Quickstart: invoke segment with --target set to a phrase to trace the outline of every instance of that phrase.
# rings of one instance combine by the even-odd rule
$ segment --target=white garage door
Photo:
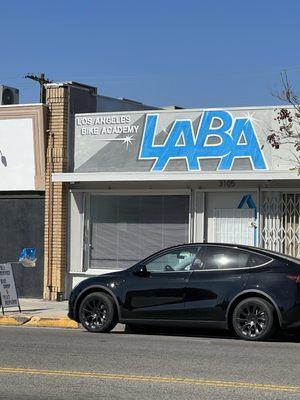
[[[254,245],[254,239],[256,234],[256,230],[254,224],[254,213],[253,209],[214,209],[214,241],[220,243],[227,243],[249,245]]]

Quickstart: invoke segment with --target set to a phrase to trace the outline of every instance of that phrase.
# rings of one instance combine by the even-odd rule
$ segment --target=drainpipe
[[[53,132],[49,130],[48,132],[49,134],[48,156],[49,168],[49,175],[48,179],[49,191],[49,200],[48,198],[49,203],[48,207],[49,211],[48,218],[48,256],[47,261],[48,259],[47,272],[47,287],[49,290],[49,300],[52,300],[53,285],[52,284],[52,253],[53,231],[53,185],[52,181],[53,163]]]

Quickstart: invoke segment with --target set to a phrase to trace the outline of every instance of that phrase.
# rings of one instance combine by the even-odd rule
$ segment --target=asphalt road
[[[260,343],[246,342],[229,337],[212,337],[196,330],[191,333],[195,336],[186,336],[184,332],[172,331],[172,335],[153,333],[126,334],[121,332],[106,334],[91,334],[82,330],[48,329],[13,327],[0,327],[0,400],[44,400],[131,399],[155,399],[240,400],[249,399],[300,400],[300,339],[292,338]]]

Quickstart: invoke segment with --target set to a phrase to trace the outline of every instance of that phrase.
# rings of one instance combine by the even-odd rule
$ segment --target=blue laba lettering
[[[234,158],[249,158],[253,169],[267,169],[267,168],[251,119],[247,118],[233,118],[229,112],[221,110],[203,112],[196,136],[191,120],[175,120],[175,121],[164,143],[159,145],[155,143],[156,132],[159,117],[158,114],[148,114],[146,117],[144,133],[141,146],[139,160],[155,160],[151,171],[163,171],[166,167],[170,160],[185,159],[189,171],[200,171],[199,159],[220,158],[217,170],[231,170],[234,162]]]

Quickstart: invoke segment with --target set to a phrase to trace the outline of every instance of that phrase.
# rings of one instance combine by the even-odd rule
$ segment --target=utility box
[[[0,105],[6,105],[19,104],[19,91],[18,89],[2,85],[0,85]]]

